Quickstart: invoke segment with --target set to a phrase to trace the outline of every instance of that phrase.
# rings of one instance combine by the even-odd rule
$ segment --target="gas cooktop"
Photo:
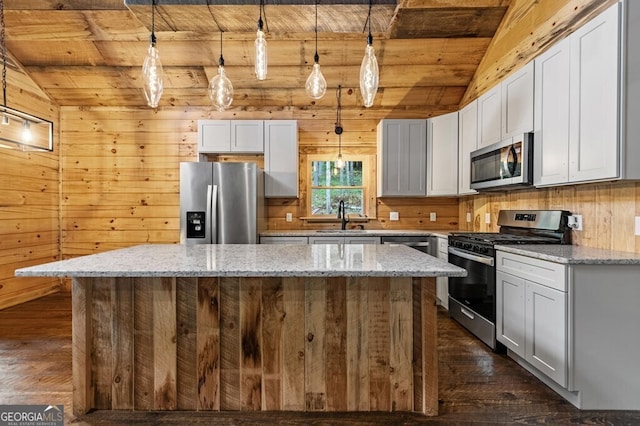
[[[455,232],[450,234],[450,236],[459,239],[463,239],[472,242],[478,242],[490,244],[557,244],[561,242],[556,238],[540,236],[509,234],[505,233],[477,232]]]

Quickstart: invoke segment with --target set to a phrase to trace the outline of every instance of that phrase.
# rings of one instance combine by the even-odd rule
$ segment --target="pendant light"
[[[341,148],[341,136],[343,132],[343,128],[341,124],[341,85],[339,85],[336,92],[337,102],[337,112],[336,119],[335,132],[338,136],[339,148],[338,155],[336,161],[336,168],[341,170],[344,166],[344,162],[342,157]]]
[[[315,45],[316,49],[314,57],[314,63],[312,71],[307,80],[305,86],[305,90],[310,97],[314,99],[321,99],[326,92],[327,84],[325,79],[320,69],[318,52],[317,48],[318,30],[318,13],[317,9],[318,5],[318,0],[315,0]]]
[[[155,18],[156,0],[152,0],[152,15],[151,28],[150,43],[145,60],[144,60],[142,72],[143,76],[144,91],[148,106],[153,108],[157,108],[163,92],[163,70],[158,51],[156,47],[156,37],[154,32],[155,22]]]
[[[255,43],[255,73],[258,80],[265,80],[267,76],[267,44],[263,30],[263,22],[262,15],[264,8],[264,0],[260,0],[260,16],[258,22],[258,26]]]
[[[224,64],[224,60],[222,52],[222,37],[223,33],[221,30],[220,35],[220,56],[219,61],[218,74],[211,79],[209,85],[209,97],[213,105],[218,111],[222,112],[229,108],[233,101],[233,85],[226,75]]]
[[[367,44],[364,57],[361,64],[360,75],[360,89],[365,107],[372,107],[376,93],[378,89],[379,79],[379,69],[374,49],[372,45],[373,38],[371,32],[371,18],[372,0],[369,0],[369,8],[366,26],[368,23],[368,29]]]

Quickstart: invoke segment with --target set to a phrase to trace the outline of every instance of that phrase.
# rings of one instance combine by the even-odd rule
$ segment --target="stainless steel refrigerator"
[[[180,166],[180,239],[182,244],[257,244],[264,224],[264,179],[262,170],[254,163],[183,162]]]

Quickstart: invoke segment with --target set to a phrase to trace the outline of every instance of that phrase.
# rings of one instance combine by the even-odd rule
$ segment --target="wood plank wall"
[[[27,76],[7,66],[7,86],[6,105],[54,122],[54,143],[55,151],[51,153],[29,152],[0,148],[0,309],[20,303],[56,291],[60,288],[60,280],[45,277],[33,278],[14,278],[15,269],[56,260],[60,257],[59,234],[59,144],[60,140],[57,126],[59,111],[31,81]]]

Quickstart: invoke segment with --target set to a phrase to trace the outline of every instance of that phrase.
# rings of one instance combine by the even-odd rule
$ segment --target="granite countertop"
[[[373,236],[377,237],[390,236],[435,236],[441,238],[447,238],[450,232],[457,232],[452,230],[370,230],[350,229],[344,230],[334,229],[308,230],[269,230],[261,232],[259,236],[282,237],[311,236],[326,236],[330,235],[341,236],[345,235],[354,236]]]
[[[640,265],[640,253],[627,252],[593,248],[570,245],[495,245],[496,250],[517,254],[558,263],[567,264],[618,265]]]
[[[218,276],[307,276],[323,277],[334,276],[402,276],[413,277],[466,276],[465,270],[444,261],[403,245],[329,244],[311,245],[307,244],[257,245],[248,244],[194,245],[157,244],[137,246],[19,269],[14,272],[16,276],[97,277],[150,277],[154,276],[189,277]]]

